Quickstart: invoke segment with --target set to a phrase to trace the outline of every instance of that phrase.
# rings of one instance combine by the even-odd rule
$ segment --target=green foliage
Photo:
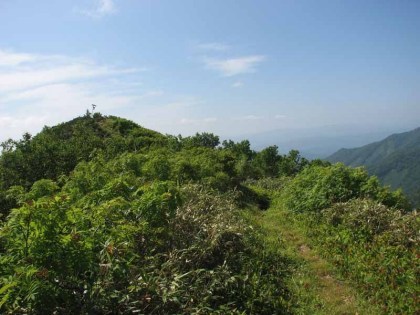
[[[168,135],[168,147],[174,150],[178,151],[182,149],[189,149],[198,147],[202,147],[206,148],[215,149],[220,143],[219,137],[211,133],[202,132],[204,133],[197,133],[193,136],[186,137],[182,137],[181,135],[176,136],[172,136]]]
[[[304,213],[318,224],[314,229],[314,238],[330,245],[338,266],[366,290],[371,290],[379,302],[381,294],[390,301],[386,306],[387,311],[412,311],[411,303],[405,309],[397,299],[398,293],[412,303],[414,269],[411,264],[418,230],[416,216],[398,212],[395,208],[410,209],[401,192],[392,192],[361,169],[352,169],[319,161],[309,162],[294,150],[285,155],[279,154],[277,146],[272,146],[258,152],[252,150],[248,141],[224,141],[220,147],[219,138],[211,133],[198,133],[193,137],[165,136],[143,128],[128,120],[88,113],[84,116],[45,130],[34,137],[26,133],[21,141],[4,141],[0,164],[0,211],[3,215],[0,230],[0,311],[7,314],[130,314],[134,313],[177,314],[286,314],[294,312],[296,301],[286,284],[292,270],[291,262],[283,257],[278,249],[267,248],[260,234],[239,213],[239,207],[268,209],[271,197],[282,194],[291,209]],[[378,284],[363,282],[372,270],[383,270],[386,276],[368,276]],[[390,208],[367,201],[360,202],[356,198],[370,198]],[[346,204],[336,203],[357,200]],[[380,259],[390,263],[385,266]]]
[[[371,200],[355,199],[346,203],[339,203],[323,211],[316,219],[312,219],[310,226],[310,235],[317,243],[323,254],[332,260],[348,279],[352,279],[363,293],[382,307],[383,313],[390,314],[413,314],[418,311],[417,306],[419,258],[418,248],[419,236],[419,222],[417,212],[403,214],[397,210],[389,208]]]
[[[338,163],[327,167],[315,165],[306,168],[293,179],[287,187],[284,193],[287,206],[291,209],[298,212],[317,212],[328,207],[338,202],[345,202],[352,199],[359,198],[370,198],[379,201],[388,206],[402,209],[409,210],[410,206],[408,202],[400,191],[393,192],[388,188],[382,187],[377,179],[368,175],[366,171],[361,168],[350,168]]]
[[[2,254],[0,258],[1,304],[2,310],[7,313],[128,313],[236,313],[249,312],[262,314],[276,312],[287,313],[290,308],[289,293],[281,280],[284,270],[283,264],[261,248],[251,229],[236,215],[233,195],[222,195],[205,190],[202,186],[186,186],[179,190],[169,182],[157,182],[140,186],[136,176],[123,175],[107,179],[102,189],[93,191],[84,187],[78,191],[71,182],[74,178],[80,184],[79,168],[70,179],[63,191],[51,194],[55,189],[54,183],[48,181],[36,183],[28,196],[40,191],[43,197],[26,202],[19,208],[13,210],[1,231]],[[279,266],[277,273],[268,273],[274,266]]]
[[[252,150],[250,146],[250,142],[248,140],[244,140],[240,142],[236,143],[234,141],[230,140],[224,140],[222,144],[224,149],[226,149],[232,151],[235,155],[240,157],[241,156],[245,157],[248,161],[255,157],[256,153]]]
[[[144,173],[149,180],[157,179],[162,180],[168,180],[170,176],[171,170],[171,166],[168,157],[167,152],[158,150],[160,151],[150,153],[147,157],[147,162],[145,162],[142,169],[142,173]]]
[[[43,131],[34,137],[28,134],[24,134],[23,138],[18,141],[8,140],[2,144],[2,153],[0,157],[0,192],[5,191],[12,186],[19,185],[28,190],[36,180],[47,179],[57,180],[60,176],[69,174],[79,162],[91,160],[99,151],[103,151],[107,158],[112,158],[125,152],[134,152],[155,147],[166,145],[166,138],[158,133],[141,127],[130,121],[112,116],[106,117],[96,113],[92,116],[86,115],[53,127],[44,127]],[[5,216],[14,205],[5,199],[4,194],[0,193],[0,210]]]
[[[53,181],[48,179],[43,179],[35,182],[32,186],[28,195],[29,199],[38,199],[42,197],[48,196],[52,196],[53,194],[59,190],[59,186]]]
[[[1,254],[0,258],[1,308],[4,313],[134,313],[261,313],[289,313],[292,306],[287,288],[283,282],[286,266],[277,254],[266,252],[254,231],[239,218],[236,206],[241,194],[232,192],[239,183],[236,174],[236,162],[234,154],[228,150],[218,150],[199,146],[175,151],[159,148],[137,153],[124,153],[112,159],[99,152],[89,162],[81,161],[69,175],[60,177],[59,183],[46,179],[36,181],[28,190],[21,186],[12,186],[6,193],[19,207],[13,209],[1,228],[0,237]]]
[[[278,146],[270,146],[257,153],[255,160],[255,164],[261,171],[261,177],[267,176],[268,177],[275,177],[279,175],[281,157],[278,153]]]
[[[381,307],[385,314],[416,313],[417,280],[419,263],[418,258],[419,223],[416,212],[408,212],[411,208],[401,191],[392,192],[389,188],[382,187],[376,177],[370,177],[363,168],[348,168],[341,163],[329,166],[312,165],[306,168],[287,184],[282,194],[286,205],[293,211],[300,213],[301,217],[309,223],[307,233],[325,256],[329,258],[342,272],[347,279],[351,279],[364,294]]]
[[[249,179],[243,183],[243,185],[240,190],[241,194],[241,202],[246,203],[250,205],[256,204],[260,210],[266,210],[270,207],[271,201],[273,197],[278,195],[278,192],[282,190],[284,186],[289,180],[288,178],[274,178],[269,177],[257,180],[253,179]]]
[[[287,176],[293,176],[299,173],[305,166],[309,164],[309,161],[300,155],[299,151],[295,150],[291,150],[288,154],[282,158],[280,165],[280,174]]]
[[[214,149],[215,148],[220,144],[219,137],[211,133],[207,133],[206,132],[202,133],[196,133],[196,135],[191,137],[188,137],[183,139],[183,143],[185,147],[203,147],[210,148]]]
[[[187,183],[191,181],[198,181],[208,185],[221,191],[225,191],[239,184],[239,182],[235,168],[235,159],[229,152],[202,147],[194,147],[196,148],[186,149],[172,156],[171,162],[174,167],[172,167],[172,180],[176,181],[180,184]]]

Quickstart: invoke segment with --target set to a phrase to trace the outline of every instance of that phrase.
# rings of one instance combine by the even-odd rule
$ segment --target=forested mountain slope
[[[342,162],[350,166],[365,166],[370,174],[378,176],[382,183],[390,186],[395,189],[401,188],[409,197],[415,206],[420,206],[420,128],[408,132],[392,135],[381,141],[369,144],[362,147],[351,149],[341,149],[326,159],[331,162]]]

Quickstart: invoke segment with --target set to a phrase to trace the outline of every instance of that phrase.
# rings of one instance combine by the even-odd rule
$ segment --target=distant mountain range
[[[358,147],[376,141],[378,141],[393,133],[405,132],[417,126],[401,126],[397,125],[391,126],[371,126],[359,124],[349,124],[345,125],[342,124],[338,125],[330,125],[307,128],[287,128],[274,130],[253,134],[247,134],[240,137],[234,137],[234,140],[238,140],[249,139],[254,149],[259,150],[274,144],[278,146],[281,153],[286,153],[290,150],[295,149],[299,150],[302,155],[309,159],[322,158],[326,158],[341,148],[349,148]]]
[[[361,147],[350,149],[341,149],[326,159],[331,162],[342,162],[347,165],[355,167],[358,166],[365,166],[370,173],[377,176],[383,184],[390,185],[393,189],[402,188],[416,207],[420,206],[420,127],[411,131],[392,135],[381,141],[375,142]]]

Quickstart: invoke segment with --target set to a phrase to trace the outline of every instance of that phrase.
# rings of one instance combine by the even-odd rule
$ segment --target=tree
[[[204,133],[196,133],[195,136],[187,137],[183,139],[182,140],[185,147],[199,147],[216,148],[220,143],[219,137],[215,135],[212,133],[202,132]]]
[[[275,177],[279,175],[280,166],[279,163],[282,158],[278,153],[278,148],[275,144],[274,146],[270,146],[257,153],[255,160],[255,164],[259,169],[262,174],[262,176]]]
[[[288,155],[283,156],[280,163],[280,172],[282,175],[291,176],[295,175],[300,172],[303,168],[304,167],[309,164],[308,160],[301,156],[298,150],[293,150],[289,151]]]
[[[240,142],[235,143],[234,141],[230,140],[224,140],[222,144],[223,148],[231,151],[237,156],[245,156],[248,160],[252,159],[255,155],[255,151],[252,150],[250,146],[250,142],[248,140],[244,140]]]

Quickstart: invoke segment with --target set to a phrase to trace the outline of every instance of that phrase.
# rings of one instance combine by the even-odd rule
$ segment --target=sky
[[[225,137],[262,133],[274,130],[315,129],[325,126],[372,126],[376,128],[413,128],[420,125],[420,1],[416,0],[326,0],[178,0],[0,0],[0,141],[20,138],[25,131],[35,134],[45,125],[50,126],[85,114],[94,103],[101,114],[121,116],[163,133],[190,135],[196,132],[209,131]]]

